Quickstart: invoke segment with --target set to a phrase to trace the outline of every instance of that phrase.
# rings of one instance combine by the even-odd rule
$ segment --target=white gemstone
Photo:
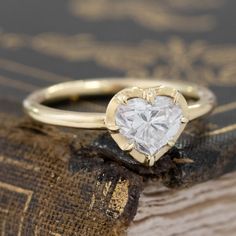
[[[137,98],[129,99],[126,105],[121,105],[117,108],[116,115],[116,123],[119,128],[119,132],[128,139],[130,143],[134,143],[136,150],[147,155],[153,155],[156,153],[172,139],[177,133],[180,127],[182,116],[183,118],[182,110],[179,105],[175,104],[172,98],[165,96],[157,96],[153,104],[148,103],[145,99]]]

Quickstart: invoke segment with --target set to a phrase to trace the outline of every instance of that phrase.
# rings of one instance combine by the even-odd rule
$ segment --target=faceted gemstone
[[[165,96],[157,96],[153,104],[148,103],[147,101],[141,98],[135,98],[128,100],[127,104],[121,105],[117,108],[115,120],[117,125],[120,129],[120,133],[129,140],[130,143],[134,143],[136,150],[147,155],[153,155],[156,153],[172,139],[177,133],[180,127],[181,123],[181,118],[183,117],[182,110],[179,105],[175,104],[172,98]]]

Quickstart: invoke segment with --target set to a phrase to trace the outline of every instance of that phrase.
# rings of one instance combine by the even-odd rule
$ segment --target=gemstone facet
[[[132,98],[127,101],[127,104],[121,105],[118,106],[115,117],[116,124],[119,128],[119,132],[131,143],[134,143],[134,148],[138,151],[146,155],[151,156],[155,155],[158,151],[170,141],[179,131],[183,114],[182,110],[180,106],[174,102],[173,98],[166,96],[157,96],[152,104],[145,100],[141,98]]]

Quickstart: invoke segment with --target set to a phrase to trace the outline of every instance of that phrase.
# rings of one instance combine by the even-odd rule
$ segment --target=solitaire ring
[[[214,94],[207,88],[193,83],[189,83],[181,81],[144,79],[126,79],[119,78],[115,79],[106,79],[80,80],[62,83],[40,90],[34,92],[24,100],[23,105],[27,114],[32,118],[37,121],[49,124],[70,127],[86,129],[107,129],[121,150],[129,153],[132,158],[145,165],[151,166],[165,154],[170,148],[174,146],[177,140],[185,128],[188,122],[211,112],[216,104],[216,100]],[[48,102],[56,100],[67,99],[77,96],[107,95],[114,95],[107,107],[106,113],[97,113],[66,111],[52,108],[44,104]]]

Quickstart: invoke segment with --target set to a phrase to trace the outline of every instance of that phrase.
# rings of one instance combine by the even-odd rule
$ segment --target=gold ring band
[[[49,124],[76,128],[97,129],[107,129],[112,132],[112,136],[122,150],[129,151],[132,156],[141,163],[147,163],[151,166],[174,144],[183,130],[187,122],[211,112],[216,102],[214,94],[208,89],[193,83],[189,83],[181,81],[177,81],[136,79],[124,79],[118,78],[116,79],[105,79],[83,80],[67,82],[59,84],[37,91],[33,93],[25,99],[23,104],[26,112],[30,117],[37,121]],[[148,103],[152,104],[157,96],[170,97],[182,110],[181,126],[178,131],[171,140],[153,155],[148,154],[134,148],[134,144],[120,133],[114,117],[119,106],[127,104],[127,101],[136,98],[144,99]],[[64,99],[76,96],[103,95],[107,95],[116,94],[112,99],[108,106],[106,113],[93,113],[83,112],[65,111],[52,108],[42,104],[46,102]],[[189,98],[190,101],[188,105],[184,97]],[[155,110],[160,104],[155,104]],[[137,100],[135,102],[141,102]],[[148,109],[152,109],[150,106]]]

